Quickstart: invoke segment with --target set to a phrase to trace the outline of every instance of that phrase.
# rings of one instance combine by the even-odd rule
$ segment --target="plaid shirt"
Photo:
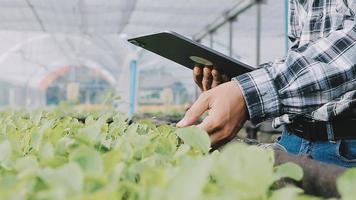
[[[356,108],[356,27],[355,22],[356,0],[289,0],[289,37],[292,44],[285,58],[261,65],[260,68],[250,73],[244,74],[234,78],[242,90],[248,109],[250,120],[255,124],[268,119],[274,118],[274,127],[292,122],[294,116],[301,116],[311,119],[325,121],[329,121],[335,118],[346,115]]]

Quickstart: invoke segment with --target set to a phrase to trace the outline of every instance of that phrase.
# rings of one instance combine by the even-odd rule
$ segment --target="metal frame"
[[[263,0],[241,0],[235,7],[230,10],[226,11],[223,15],[216,19],[210,24],[205,27],[207,28],[205,28],[193,36],[193,39],[198,42],[210,34],[214,33],[217,30],[230,21],[232,21],[237,18],[238,15],[244,12],[250,8],[255,4],[262,1]]]
[[[137,60],[132,60],[130,64],[130,106],[128,114],[129,117],[132,118],[136,110],[136,106],[137,88]]]
[[[256,46],[256,65],[260,65],[260,59],[261,51],[260,53],[261,37],[261,3],[265,3],[265,0],[245,0],[239,2],[235,7],[227,11],[221,16],[215,20],[204,29],[192,37],[195,41],[200,42],[206,37],[209,36],[210,42],[210,47],[213,48],[214,46],[214,39],[213,34],[219,29],[226,24],[230,25],[229,26],[229,56],[233,56],[233,25],[236,20],[238,16],[250,8],[255,5],[257,6],[257,23]]]
[[[288,0],[285,0],[285,45],[286,51],[287,53],[289,49],[289,45],[288,30],[289,19],[288,15],[289,5]]]

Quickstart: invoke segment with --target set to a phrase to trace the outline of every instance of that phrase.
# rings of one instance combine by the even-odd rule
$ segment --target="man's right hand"
[[[196,65],[193,70],[193,74],[195,83],[197,84],[202,91],[206,91],[219,85],[220,84],[227,82],[231,80],[231,78],[226,75],[221,73],[216,69],[212,66],[198,66]]]
[[[227,141],[229,141],[235,137],[237,132],[240,130],[248,118],[248,111],[242,91],[236,82],[230,81],[214,88],[201,94],[197,100],[189,109],[182,120],[177,123],[177,127],[184,127],[194,125],[206,111],[208,114],[197,127],[201,128],[207,132],[210,136],[212,144],[219,146]]]

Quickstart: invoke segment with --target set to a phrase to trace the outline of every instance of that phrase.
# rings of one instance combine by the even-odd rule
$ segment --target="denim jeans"
[[[310,142],[291,133],[290,133],[285,129],[282,134],[282,136],[278,139],[277,143],[283,146],[288,153],[299,155],[305,155],[310,157],[313,159],[326,163],[333,164],[345,167],[356,167],[356,139],[350,140],[325,141]]]

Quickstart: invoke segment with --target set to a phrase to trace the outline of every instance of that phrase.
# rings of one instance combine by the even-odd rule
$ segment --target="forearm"
[[[326,103],[340,96],[349,91],[356,89],[356,27],[347,30],[335,31],[326,38],[322,38],[308,45],[294,50],[290,50],[286,58],[285,62],[275,63],[249,73],[234,78],[240,87],[244,95],[251,121],[256,123],[285,114],[302,113],[307,114]]]

